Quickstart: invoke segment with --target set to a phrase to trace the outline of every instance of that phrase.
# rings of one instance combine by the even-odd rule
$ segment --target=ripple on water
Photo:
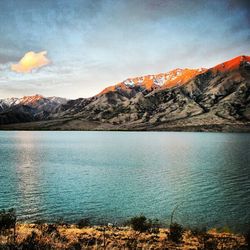
[[[114,221],[122,221],[133,215],[143,213],[150,217],[156,217],[167,222],[174,207],[180,205],[175,215],[176,220],[185,224],[203,226],[222,226],[227,225],[236,230],[242,230],[247,227],[247,223],[250,219],[250,134],[202,133],[170,133],[164,132],[156,133],[82,132],[0,132],[0,208],[17,207],[19,218],[26,221],[31,221],[39,219],[54,220],[60,217],[74,221],[82,217],[88,216],[97,222],[101,220]]]

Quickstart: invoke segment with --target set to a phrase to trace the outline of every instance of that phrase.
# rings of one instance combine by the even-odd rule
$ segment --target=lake
[[[79,219],[87,217],[94,223],[120,223],[132,216],[138,215],[142,213],[151,218],[157,218],[167,225],[172,211],[178,205],[174,218],[179,223],[192,226],[220,227],[225,226],[238,231],[246,230],[249,226],[250,218],[250,134],[226,133],[195,133],[173,132],[84,132],[10,131],[0,131],[0,209],[15,207],[20,221],[29,222],[40,220],[52,222],[60,218],[70,222],[75,222]]]

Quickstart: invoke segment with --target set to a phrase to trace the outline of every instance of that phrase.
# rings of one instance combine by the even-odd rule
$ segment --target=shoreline
[[[42,223],[41,224],[16,223],[16,235],[14,241],[15,249],[107,249],[105,250],[114,249],[181,249],[185,250],[206,249],[249,249],[246,242],[246,239],[243,235],[225,232],[218,232],[214,229],[207,231],[184,230],[181,238],[179,242],[172,240],[170,236],[170,229],[166,228],[153,228],[149,231],[141,232],[133,229],[129,226],[118,227],[110,225],[108,226],[87,226],[79,227],[79,225],[73,224],[67,224],[63,225]],[[9,230],[9,235],[0,235],[0,249],[13,249],[8,247],[11,243],[13,247],[13,238],[9,236],[14,232]]]
[[[75,121],[71,119],[66,118],[62,119],[45,120],[19,123],[4,124],[0,124],[0,131],[66,131],[105,131],[116,132],[114,131],[123,132],[206,132],[239,133],[250,133],[250,122],[241,122],[213,123],[209,122],[205,123],[196,122],[184,123],[174,122],[151,124],[145,123],[116,125],[105,122],[83,120],[79,119]]]

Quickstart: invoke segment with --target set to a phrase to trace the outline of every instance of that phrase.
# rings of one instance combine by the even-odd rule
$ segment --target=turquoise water
[[[82,217],[89,217],[95,223],[106,222],[119,223],[132,216],[142,213],[151,218],[158,218],[165,223],[169,223],[170,215],[175,206],[180,205],[175,215],[175,221],[186,225],[214,227],[227,226],[235,230],[245,230],[250,224],[250,134],[159,132],[25,132],[8,132],[0,131],[0,208],[6,208],[15,207],[20,220],[29,222],[41,219],[49,221],[54,221],[61,217],[72,223]]]

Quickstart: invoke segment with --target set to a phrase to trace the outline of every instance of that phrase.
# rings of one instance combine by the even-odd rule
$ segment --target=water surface
[[[19,219],[25,221],[34,221],[39,219],[53,221],[61,217],[72,222],[83,217],[90,217],[93,222],[121,222],[130,217],[142,213],[151,218],[158,218],[168,224],[171,213],[175,206],[179,205],[175,218],[180,224],[213,227],[228,226],[235,230],[245,230],[250,224],[250,134],[212,133],[154,132],[26,132],[8,132],[0,131],[0,208],[16,207]]]

